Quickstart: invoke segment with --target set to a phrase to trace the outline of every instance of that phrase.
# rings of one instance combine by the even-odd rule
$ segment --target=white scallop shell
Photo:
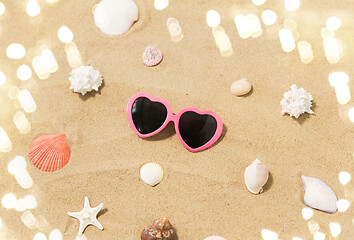
[[[135,21],[137,21],[139,16],[138,8],[134,0],[101,0],[96,6],[93,11],[94,15],[94,20],[97,27],[104,33],[111,36],[115,36],[123,34],[128,31]]]
[[[301,176],[303,184],[305,190],[304,201],[305,204],[310,207],[316,209],[329,213],[333,213],[337,211],[337,198],[335,194],[331,188],[326,184],[322,181],[316,178]]]
[[[262,187],[264,186],[268,179],[269,172],[266,166],[258,159],[256,159],[253,163],[246,168],[244,175],[247,188],[251,193],[256,194],[257,194],[263,191]]]
[[[163,170],[163,168],[159,164],[152,162],[151,162],[142,166],[140,170],[140,176],[143,181],[147,184],[153,187],[160,183],[162,180],[164,175]]]

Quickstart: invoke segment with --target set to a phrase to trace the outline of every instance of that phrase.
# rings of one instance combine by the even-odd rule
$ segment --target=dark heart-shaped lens
[[[206,144],[214,135],[216,131],[217,127],[217,123],[215,118],[209,115],[201,115],[194,112],[189,111],[182,114],[179,121],[179,126],[178,124],[180,134],[182,138],[187,145],[192,148],[197,148],[202,146]]]
[[[148,134],[153,132],[162,126],[165,121],[167,117],[167,109],[162,103],[149,101],[149,99],[144,97],[140,97],[135,100],[132,107],[132,118],[135,126],[138,131],[142,134]]]

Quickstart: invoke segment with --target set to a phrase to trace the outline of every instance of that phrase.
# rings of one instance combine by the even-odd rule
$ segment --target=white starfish
[[[101,210],[103,206],[103,202],[98,206],[94,208],[91,208],[90,206],[88,197],[85,197],[85,199],[84,208],[79,212],[68,212],[68,215],[72,217],[76,218],[80,221],[80,225],[78,234],[81,236],[85,229],[88,225],[93,225],[100,229],[101,230],[103,230],[103,227],[97,219],[96,220],[97,215]]]

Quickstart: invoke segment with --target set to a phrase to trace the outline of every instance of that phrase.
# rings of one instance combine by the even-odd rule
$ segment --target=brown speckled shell
[[[176,235],[171,225],[166,217],[164,217],[160,219],[155,219],[152,225],[152,226],[145,228],[142,232],[141,236],[141,240],[175,240]]]

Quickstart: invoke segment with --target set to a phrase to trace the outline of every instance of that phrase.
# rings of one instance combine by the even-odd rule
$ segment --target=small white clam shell
[[[160,183],[162,180],[164,175],[163,170],[163,168],[159,164],[152,162],[151,162],[142,166],[140,170],[140,176],[143,181],[147,184],[153,187]]]
[[[305,190],[304,201],[305,204],[310,207],[316,209],[329,213],[333,213],[337,211],[337,198],[335,194],[331,188],[326,184],[322,181],[316,178],[309,177],[305,176],[301,176],[303,184]]]
[[[246,168],[244,175],[247,188],[251,193],[256,194],[257,194],[263,191],[262,187],[264,186],[268,179],[269,173],[268,168],[258,159],[256,159],[253,163]]]

